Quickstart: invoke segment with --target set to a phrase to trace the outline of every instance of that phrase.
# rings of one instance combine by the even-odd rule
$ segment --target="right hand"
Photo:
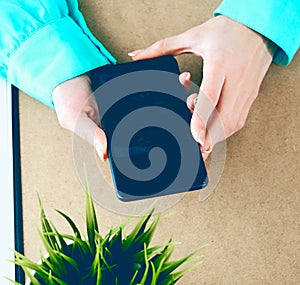
[[[186,102],[193,113],[191,124],[191,131],[196,141],[201,144],[201,148],[203,152],[213,147],[218,142],[227,138],[239,130],[244,126],[250,108],[257,96],[262,81],[272,61],[272,56],[276,46],[259,34],[245,26],[224,16],[218,16],[181,34],[161,40],[146,48],[134,51],[128,54],[135,60],[140,60],[169,54],[178,55],[185,53],[192,53],[203,58],[203,78],[200,88],[200,93],[191,95]],[[199,98],[195,107],[194,98]],[[207,158],[206,152],[202,157]]]

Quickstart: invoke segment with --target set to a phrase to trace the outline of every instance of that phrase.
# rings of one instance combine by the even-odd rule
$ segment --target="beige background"
[[[259,96],[254,104],[244,129],[229,139],[226,163],[224,173],[213,195],[203,203],[199,203],[197,192],[188,194],[174,207],[167,212],[175,215],[162,219],[155,237],[155,242],[165,242],[173,234],[175,240],[183,242],[174,253],[176,257],[182,256],[200,245],[208,243],[209,247],[203,251],[206,257],[204,264],[186,275],[178,284],[299,284],[300,280],[299,194],[300,186],[299,170],[300,164],[299,155],[300,56],[299,52],[288,67],[281,67],[272,65],[262,85]],[[38,259],[41,246],[35,226],[39,218],[39,210],[36,193],[39,192],[50,217],[64,230],[66,226],[53,210],[60,209],[71,215],[83,227],[84,199],[84,192],[77,177],[73,162],[72,151],[72,134],[60,128],[57,122],[55,112],[22,93],[20,97],[22,173],[23,182],[25,242],[26,254],[33,259]],[[112,1],[82,0],[80,6],[92,31],[112,52],[121,61],[128,61],[127,52],[147,45],[161,38],[178,33],[203,22],[210,18],[214,9],[220,1],[148,1],[116,0]],[[201,60],[191,56],[184,56],[179,59],[182,70],[191,70],[194,81],[199,82],[201,75]],[[104,233],[112,224],[116,224],[126,219],[97,205],[97,213]]]

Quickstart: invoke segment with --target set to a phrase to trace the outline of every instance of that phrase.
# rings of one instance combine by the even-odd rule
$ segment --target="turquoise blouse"
[[[67,80],[82,74],[100,66],[117,62],[113,57],[105,48],[93,35],[88,28],[84,19],[78,8],[77,0],[0,0],[0,76],[43,103],[53,108],[52,95],[53,89],[59,84]]]
[[[58,84],[103,65],[113,64],[117,61],[94,36],[89,30],[83,17],[78,8],[77,0],[0,0],[0,76],[43,103],[53,108],[52,91]],[[242,23],[273,41],[278,47],[274,57],[274,62],[283,65],[288,64],[291,60],[299,47],[300,41],[300,0],[261,0],[257,1],[253,0],[244,1],[236,0],[224,0],[215,12],[216,16],[222,14]]]

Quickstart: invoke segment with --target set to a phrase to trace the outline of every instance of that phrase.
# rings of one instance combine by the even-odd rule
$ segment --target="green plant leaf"
[[[22,284],[16,281],[11,279],[12,278],[4,277],[5,279],[15,284],[16,285],[22,285]]]
[[[50,270],[48,279],[49,285],[55,285],[55,281],[52,275],[52,273]]]
[[[76,225],[71,218],[62,212],[58,210],[56,210],[68,223],[71,227],[74,233],[75,237],[79,237],[77,238],[81,239],[81,235],[79,230]]]
[[[146,248],[147,250],[147,246],[148,245],[144,244],[144,253],[145,269],[144,274],[140,283],[142,285],[144,285],[147,279],[148,275],[149,268],[149,264],[147,254]]]
[[[102,249],[101,242],[98,240],[96,243],[96,252],[95,257],[92,264],[91,269],[91,275],[94,276],[96,275],[96,284],[101,284],[102,276],[101,267],[101,263]]]
[[[147,249],[147,255],[148,257],[152,257],[152,255],[153,255],[157,256],[162,254],[157,252],[159,251],[159,250],[163,248],[163,249],[167,246],[175,245],[179,243],[176,243],[172,242],[172,243],[163,244],[155,246],[148,248]],[[136,255],[136,259],[139,260],[144,257],[144,250],[140,250]]]
[[[93,201],[87,183],[86,190],[86,226],[87,236],[80,234],[80,230],[72,219],[64,213],[57,211],[73,230],[72,234],[60,234],[53,223],[47,218],[41,202],[41,228],[38,232],[49,256],[41,258],[41,264],[34,263],[21,254],[16,252],[14,263],[22,268],[31,281],[31,285],[81,285],[91,284],[104,285],[173,285],[187,272],[202,263],[202,256],[195,257],[195,254],[203,247],[176,261],[170,261],[175,247],[178,243],[173,242],[172,237],[167,243],[149,247],[161,216],[151,219],[154,209],[148,212],[137,221],[132,231],[127,236],[124,229],[128,222],[116,227],[111,228],[103,238],[99,233],[98,224]],[[178,272],[179,266],[187,264],[189,265]],[[34,270],[37,274],[32,276],[30,270]]]
[[[159,273],[161,269],[163,264],[167,262],[171,256],[174,250],[175,246],[178,243],[174,243],[172,240],[172,238],[170,238],[169,242],[160,253],[154,256],[151,260],[155,265],[157,269],[158,268],[159,268]]]
[[[135,280],[138,274],[138,270],[136,270],[131,280],[130,279],[130,284],[128,285],[134,285]]]
[[[159,220],[160,220],[160,216],[158,215],[156,219],[152,222],[149,228],[144,232],[140,233],[138,237],[136,237],[135,243],[142,243],[142,244],[146,243],[147,247],[149,245],[151,241],[158,224]]]
[[[191,257],[195,255],[201,249],[196,249],[196,250],[179,260],[171,262],[168,262],[170,263],[164,265],[162,269],[162,273],[166,275],[168,275],[170,274],[181,265],[189,261],[190,261]]]
[[[96,231],[98,233],[99,233],[98,224],[95,211],[94,205],[88,188],[86,190],[86,225],[88,237],[89,244],[91,249],[91,252],[94,253],[96,249],[95,238]]]
[[[185,274],[189,271],[202,264],[203,263],[203,259],[202,261],[200,261],[191,265],[184,269],[178,272],[176,272],[172,274],[174,282],[176,282]]]
[[[155,280],[155,284],[157,283],[159,276],[161,272],[161,270],[164,264],[168,259],[168,253],[167,249],[172,249],[168,247],[164,247],[166,248],[158,255],[157,255],[153,258],[152,258],[150,262],[155,266],[156,270],[154,274],[154,275],[153,279]]]
[[[59,246],[55,237],[54,232],[48,219],[45,213],[42,202],[39,195],[38,196],[40,207],[40,216],[42,227],[42,231],[49,245],[53,249],[58,249],[59,247]]]
[[[15,258],[14,263],[19,266],[21,266],[24,271],[24,268],[32,270],[37,272],[42,275],[47,276],[47,272],[43,266],[38,264],[34,262],[33,262],[23,255],[15,251]]]
[[[28,276],[32,284],[33,285],[42,285],[29,271],[27,268],[22,266],[23,269],[26,275],[27,276]]]
[[[63,260],[64,260],[71,265],[74,269],[78,271],[79,270],[77,262],[71,257],[70,257],[65,254],[61,252],[57,252],[58,255],[61,256]]]
[[[38,231],[38,232],[43,243],[49,255],[50,261],[51,259],[51,263],[57,270],[60,277],[61,273],[65,271],[66,269],[64,263],[63,264],[61,257],[56,253],[59,251],[54,250],[48,242],[49,238],[48,240],[43,233],[39,230]]]
[[[151,284],[149,285],[156,285],[157,283],[157,275],[155,266],[153,262],[152,261],[148,262],[150,263],[152,271],[152,277]]]
[[[140,236],[145,230],[146,226],[154,211],[154,209],[152,209],[149,213],[149,214],[144,215],[136,225],[132,231],[126,238],[123,244],[124,245],[124,249],[127,250],[134,240]]]

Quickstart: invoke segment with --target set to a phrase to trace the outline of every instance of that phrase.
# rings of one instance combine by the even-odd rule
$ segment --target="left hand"
[[[90,79],[87,75],[82,75],[61,83],[55,88],[52,94],[52,98],[59,122],[62,127],[73,132],[94,146],[101,160],[104,161],[107,159],[107,140],[104,132],[100,127],[100,117],[97,104],[95,99],[93,96],[91,88]]]

